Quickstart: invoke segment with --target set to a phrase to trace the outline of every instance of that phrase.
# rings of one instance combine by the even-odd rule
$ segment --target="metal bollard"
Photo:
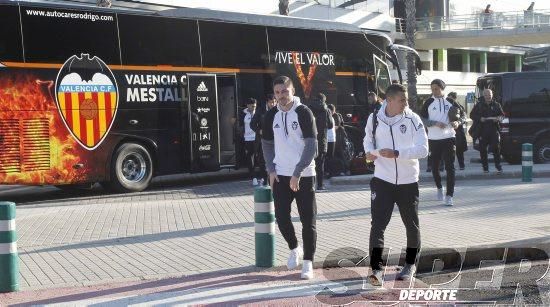
[[[532,144],[528,143],[524,143],[523,145],[522,143],[522,182],[532,182],[532,177],[533,159]]]
[[[255,211],[254,215],[255,219],[255,261],[257,267],[275,267],[275,220],[273,196],[272,195],[271,188],[269,187],[257,187],[254,192]]]
[[[15,203],[9,202],[0,202],[0,292],[11,292],[19,290],[19,269],[17,247],[17,238],[15,228],[15,222],[16,208]]]

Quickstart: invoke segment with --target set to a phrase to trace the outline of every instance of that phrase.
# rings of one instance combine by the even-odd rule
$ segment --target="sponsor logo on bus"
[[[205,84],[204,81],[202,81],[197,88],[197,92],[207,92],[208,90],[208,89]]]
[[[88,150],[93,150],[99,146],[105,138],[111,128],[115,118],[118,105],[118,90],[116,81],[112,72],[100,58],[86,54],[74,55],[65,62],[58,74],[55,86],[57,107],[65,125],[72,135],[81,146]]]

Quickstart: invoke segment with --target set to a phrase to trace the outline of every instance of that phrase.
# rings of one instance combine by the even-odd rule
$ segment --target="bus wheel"
[[[125,143],[116,150],[111,167],[111,187],[114,191],[123,192],[134,192],[141,191],[147,188],[151,180],[153,172],[151,155],[144,146],[134,143]]]
[[[546,138],[541,140],[537,141],[534,147],[533,157],[535,163],[550,163],[550,139]]]

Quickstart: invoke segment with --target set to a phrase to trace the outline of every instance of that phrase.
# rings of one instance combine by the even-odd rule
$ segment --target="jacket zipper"
[[[393,125],[391,125],[390,127],[389,125],[390,131],[390,133],[392,138],[392,142],[393,150],[395,150],[395,145],[393,133]],[[395,165],[396,177],[396,181],[395,183],[397,186],[398,182],[398,170],[396,158],[394,158]]]

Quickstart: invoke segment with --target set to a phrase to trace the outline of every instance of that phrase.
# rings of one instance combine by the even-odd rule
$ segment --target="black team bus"
[[[238,147],[234,124],[245,98],[253,97],[263,102],[265,95],[272,92],[271,80],[280,73],[292,77],[299,97],[307,104],[319,91],[327,95],[327,102],[335,104],[359,142],[368,113],[367,92],[373,91],[381,95],[391,80],[386,62],[391,55],[387,36],[376,32],[366,32],[351,25],[326,21],[181,8],[150,13],[67,5],[57,6],[0,0],[0,163],[0,184],[58,185],[65,186],[97,182],[116,191],[141,191],[147,187],[153,176],[181,173],[213,171],[236,165]]]

